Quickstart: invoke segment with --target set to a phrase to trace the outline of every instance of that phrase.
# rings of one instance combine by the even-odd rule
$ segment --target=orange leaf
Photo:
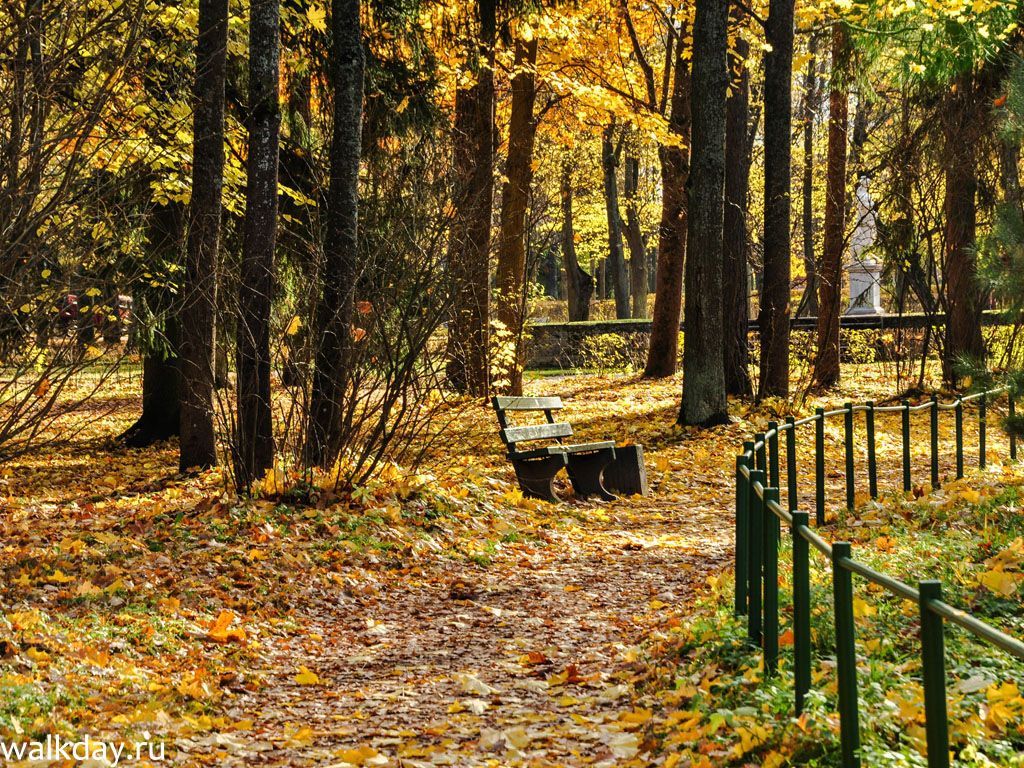
[[[235,618],[235,614],[228,610],[222,610],[208,631],[207,636],[208,639],[218,643],[225,644],[232,641],[241,642],[245,641],[246,635],[245,630],[239,627],[232,629],[228,628]]]
[[[542,653],[538,651],[530,651],[526,656],[527,663],[533,665],[543,664],[548,662],[548,658]]]

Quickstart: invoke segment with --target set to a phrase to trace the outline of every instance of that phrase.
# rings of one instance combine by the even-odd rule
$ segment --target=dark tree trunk
[[[618,143],[615,142],[615,126],[614,122],[606,126],[602,134],[602,161],[603,183],[608,231],[609,250],[606,262],[606,280],[611,283],[611,291],[614,296],[617,319],[626,319],[630,318],[630,308],[629,285],[623,246],[623,225],[619,205],[617,170],[621,153],[623,139],[620,135]]]
[[[142,415],[135,425],[120,437],[128,447],[143,447],[179,435],[179,403],[180,371],[178,357],[171,351],[181,342],[177,319],[170,314],[165,321],[164,331],[166,350],[148,353],[143,360],[143,390]]]
[[[749,365],[748,331],[749,317],[748,256],[749,251],[747,223],[750,169],[752,162],[752,147],[748,125],[749,117],[750,79],[746,61],[749,54],[749,42],[737,33],[733,63],[733,87],[726,103],[726,163],[723,250],[723,298],[724,370],[726,390],[730,395],[747,396],[752,394]],[[745,14],[734,4],[731,9],[736,28],[742,28]]]
[[[1000,157],[1000,178],[1005,202],[1014,206],[1019,212],[1022,201],[1022,192],[1019,172],[1020,148],[1013,140],[1005,138],[999,143]]]
[[[526,298],[524,292],[526,264],[526,217],[533,177],[533,155],[536,126],[534,107],[536,94],[535,73],[538,42],[535,36],[530,41],[516,40],[514,74],[511,85],[512,92],[508,150],[505,172],[506,182],[503,186],[496,276],[497,288],[497,317],[511,335],[515,348],[514,365],[507,373],[509,393],[517,395],[522,393],[523,345],[523,328]]]
[[[680,144],[664,145],[659,148],[662,185],[662,207],[660,224],[656,274],[656,285],[649,353],[644,376],[654,378],[672,376],[676,371],[682,302],[683,270],[687,236],[687,202],[685,189],[689,172],[690,114],[690,94],[691,90],[688,51],[680,44],[674,63],[674,77],[668,124],[669,131],[678,138]]]
[[[805,92],[802,112],[803,128],[802,206],[802,241],[806,280],[803,297],[800,304],[800,315],[818,315],[817,273],[814,243],[813,189],[814,167],[814,119],[818,104],[817,49],[817,36],[812,34],[809,41],[809,58],[805,80]]]
[[[173,309],[173,296],[168,289],[156,289],[160,291],[152,309],[154,314],[163,317],[163,340],[146,348],[143,363],[143,378],[142,411],[138,420],[117,438],[128,447],[145,447],[178,435],[180,422],[179,394],[180,370],[177,352],[180,344],[180,336],[177,318]],[[148,255],[154,262],[179,263],[185,236],[185,214],[181,203],[171,203],[155,207],[148,217]],[[143,302],[137,300],[136,307]]]
[[[724,349],[722,288],[726,112],[725,108],[729,81],[728,54],[728,0],[697,0],[693,32],[692,144],[689,184],[689,213],[685,286],[684,384],[679,424],[707,426],[729,422],[724,373]]]
[[[450,234],[449,262],[454,288],[454,313],[449,327],[447,376],[449,385],[455,391],[479,397],[485,397],[489,388],[488,353],[489,267],[490,230],[493,201],[494,87],[493,73],[496,14],[495,0],[476,0],[474,38],[478,43],[478,55],[470,65],[472,84],[456,90],[453,135],[453,163],[455,215]]]
[[[194,146],[191,220],[188,234],[181,311],[181,422],[179,462],[181,470],[216,465],[217,459],[213,403],[214,365],[213,356],[217,266],[220,235],[224,156],[224,121],[228,0],[199,0],[199,27],[194,94]]]
[[[358,203],[362,121],[364,55],[363,50],[359,0],[332,0],[331,40],[329,67],[334,99],[332,136],[330,151],[330,179],[326,205],[326,228],[316,318],[317,341],[305,451],[307,464],[327,467],[333,464],[340,450],[343,402],[352,377],[349,368],[355,286],[358,278]]]
[[[647,279],[646,250],[640,220],[638,207],[639,161],[637,157],[627,154],[624,164],[624,192],[626,208],[626,218],[624,232],[630,254],[629,263],[629,279],[631,299],[631,317],[638,319],[647,318]]]
[[[562,219],[561,244],[568,309],[568,320],[572,322],[589,320],[590,312],[590,300],[595,288],[594,278],[579,266],[575,248],[575,238],[572,202],[573,196],[571,170],[568,162],[563,161],[560,188]]]
[[[239,290],[239,310],[237,336],[237,437],[235,443],[236,484],[243,493],[274,464],[271,398],[270,328],[278,204],[278,166],[280,113],[278,95],[279,45],[279,0],[252,0],[250,14],[249,69],[249,150],[247,164],[246,212]]]
[[[945,180],[944,214],[945,218],[945,286],[947,309],[946,341],[943,358],[943,380],[950,387],[957,387],[964,372],[960,370],[961,361],[973,365],[983,363],[985,348],[980,325],[982,303],[974,251],[977,219],[976,194],[978,184],[976,161],[977,144],[980,139],[979,122],[983,108],[970,77],[962,77],[949,97],[943,116]]]
[[[840,381],[840,306],[842,282],[842,265],[845,236],[845,211],[846,201],[848,110],[849,94],[845,82],[848,53],[846,31],[840,23],[833,29],[832,50],[832,74],[829,99],[829,112],[825,210],[823,236],[823,251],[818,271],[819,309],[817,320],[817,334],[818,348],[814,363],[813,380],[818,387],[827,388],[835,386]]]
[[[794,0],[770,0],[766,36],[771,47],[765,57],[765,125],[764,129],[765,179],[764,222],[764,273],[759,321],[760,331],[760,370],[759,397],[777,396],[787,399],[789,392],[789,341],[790,337],[791,157],[792,107],[791,88],[794,32]]]
[[[541,255],[538,266],[538,279],[543,289],[544,295],[549,298],[557,300],[564,298],[564,293],[561,287],[561,277],[560,254],[553,246],[547,245]]]
[[[229,372],[230,339],[226,326],[225,313],[229,310],[221,304],[218,312],[220,316],[215,324],[214,367],[214,390],[226,389],[230,385]]]
[[[852,168],[856,179],[860,178],[861,153],[867,141],[870,106],[870,102],[865,98],[864,93],[859,91],[857,97],[849,149],[848,166]]]

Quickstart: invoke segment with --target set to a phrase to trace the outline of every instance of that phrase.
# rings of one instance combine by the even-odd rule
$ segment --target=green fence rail
[[[875,417],[879,413],[901,414],[903,490],[911,491],[911,414],[929,411],[930,480],[932,488],[939,488],[939,411],[954,410],[956,443],[956,477],[964,477],[964,406],[976,402],[978,413],[978,467],[986,467],[986,435],[989,399],[1008,391],[1005,387],[962,397],[949,404],[940,403],[936,397],[913,407],[908,401],[892,406],[846,404],[835,410],[816,409],[815,415],[801,419],[787,418],[784,424],[769,422],[767,430],[746,443],[736,461],[735,572],[735,613],[746,616],[748,640],[762,649],[765,675],[777,675],[779,656],[779,611],[778,556],[783,524],[787,527],[792,548],[793,594],[793,665],[796,714],[800,714],[811,685],[812,650],[811,630],[810,549],[831,561],[842,766],[850,768],[861,765],[854,618],[854,575],[919,606],[923,690],[925,705],[928,768],[948,768],[950,763],[946,692],[944,629],[946,621],[1024,661],[1024,643],[942,601],[941,582],[922,579],[915,588],[855,560],[850,542],[827,543],[810,525],[810,513],[798,510],[796,431],[813,422],[815,458],[814,518],[818,528],[825,523],[825,420],[842,416],[844,428],[845,504],[853,511],[856,493],[854,451],[855,415],[865,413],[869,494],[874,499],[878,496]],[[780,505],[780,436],[785,434],[787,507]],[[1017,458],[1016,437],[1009,435],[1009,458]],[[1014,415],[1014,398],[1009,395],[1008,412]]]

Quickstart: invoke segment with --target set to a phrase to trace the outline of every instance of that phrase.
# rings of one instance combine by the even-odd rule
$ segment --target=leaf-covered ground
[[[580,439],[613,438],[645,444],[651,497],[552,505],[523,499],[504,460],[492,412],[470,405],[446,445],[457,447],[413,476],[392,468],[352,499],[302,504],[284,497],[241,503],[225,493],[219,472],[179,476],[173,445],[139,452],[113,448],[105,439],[131,422],[137,405],[131,380],[112,383],[86,426],[67,443],[23,457],[0,470],[0,567],[0,740],[17,741],[54,733],[98,739],[165,742],[168,760],[188,765],[714,765],[791,755],[783,693],[772,699],[778,718],[730,710],[754,705],[756,669],[732,675],[716,653],[731,640],[730,618],[711,607],[728,596],[731,553],[734,456],[743,439],[774,415],[771,402],[754,412],[737,403],[735,424],[705,433],[674,428],[680,381],[641,382],[631,377],[578,377],[531,381],[531,394],[562,394]],[[898,487],[898,444],[880,423],[882,485]],[[865,370],[850,398],[880,397],[888,391],[881,371]],[[835,500],[842,477],[838,463],[829,470]],[[924,474],[923,445],[917,443],[914,464]],[[735,653],[737,669],[756,658]],[[910,534],[901,528],[884,534],[895,540]]]

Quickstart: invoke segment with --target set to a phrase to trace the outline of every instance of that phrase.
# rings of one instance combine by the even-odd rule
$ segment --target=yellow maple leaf
[[[320,678],[316,673],[304,666],[299,666],[299,672],[294,679],[297,684],[302,685],[316,685],[320,684]]]
[[[286,735],[286,743],[290,746],[307,746],[312,743],[315,737],[313,730],[308,727],[302,727],[295,731]]]
[[[313,28],[320,32],[326,32],[326,11],[321,5],[310,6],[307,10],[307,18]]]
[[[876,608],[860,598],[855,597],[853,601],[853,611],[855,618],[860,618],[869,617],[875,615],[877,611]]]
[[[70,582],[74,580],[74,578],[63,573],[60,569],[56,569],[47,579],[50,583],[59,583],[61,584]]]
[[[94,584],[89,580],[85,580],[78,585],[75,591],[75,595],[82,597],[92,597],[103,594],[103,590]]]
[[[215,689],[209,681],[207,673],[204,670],[198,669],[184,675],[181,680],[175,687],[178,692],[183,696],[189,697],[198,700],[212,699],[218,697],[219,691]]]
[[[1024,579],[1024,574],[1011,573],[1004,570],[1001,565],[997,565],[995,568],[981,573],[977,576],[979,584],[996,593],[1008,597],[1012,595],[1016,592],[1019,585]]]
[[[31,647],[29,647],[25,652],[26,656],[35,662],[40,664],[44,664],[48,663],[50,659],[50,655],[45,651]]]
[[[994,567],[1018,567],[1024,563],[1024,538],[1017,538],[1006,548],[986,561],[987,564]]]
[[[339,758],[342,762],[357,766],[373,765],[387,762],[386,759],[382,760],[380,755],[374,748],[367,746],[364,746],[353,749],[343,749],[336,752],[335,756]]]
[[[978,504],[981,500],[981,495],[979,491],[967,488],[960,491],[959,495],[961,499],[971,504]]]

